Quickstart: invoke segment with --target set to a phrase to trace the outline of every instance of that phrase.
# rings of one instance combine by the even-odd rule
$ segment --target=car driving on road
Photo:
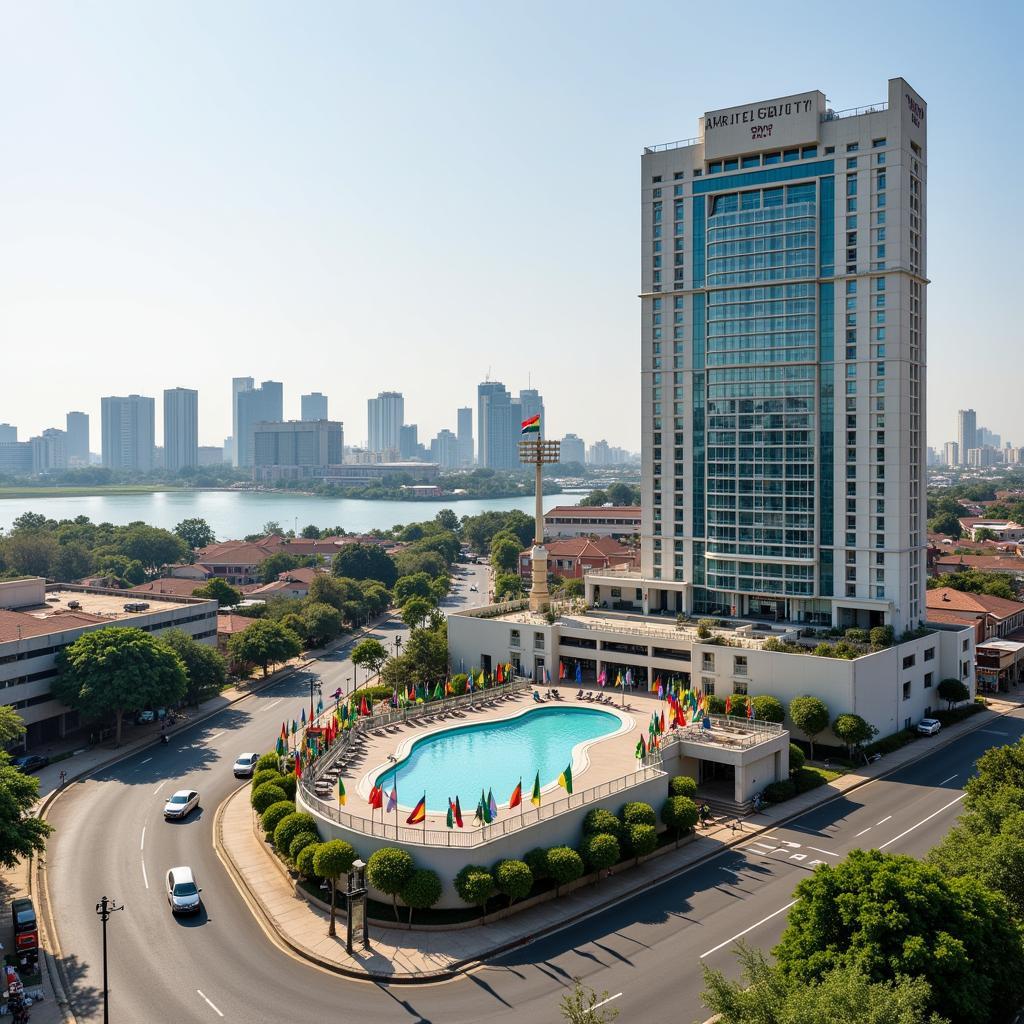
[[[252,777],[259,756],[256,752],[247,752],[239,755],[233,766],[233,772],[236,778]]]
[[[163,812],[165,819],[181,819],[188,815],[199,803],[199,795],[197,791],[181,790],[174,793],[169,799],[165,805]]]
[[[24,755],[14,759],[12,763],[14,767],[25,773],[29,773],[50,765],[50,758],[40,755]]]
[[[924,718],[917,725],[917,732],[923,735],[933,735],[939,732],[941,728],[941,722],[933,718]]]
[[[197,885],[191,868],[186,866],[171,868],[166,877],[166,890],[168,902],[173,913],[194,913],[199,911],[201,907],[200,889]]]

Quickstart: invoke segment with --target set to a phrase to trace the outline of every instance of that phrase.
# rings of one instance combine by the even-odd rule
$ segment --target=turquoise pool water
[[[389,794],[396,776],[399,804],[411,808],[426,791],[428,810],[446,812],[448,799],[459,795],[465,821],[471,819],[482,790],[492,789],[499,813],[508,813],[507,803],[521,777],[526,805],[538,769],[542,787],[556,780],[570,761],[575,745],[616,732],[620,723],[619,717],[599,709],[568,706],[535,708],[512,719],[456,727],[416,741],[406,758],[376,778]]]

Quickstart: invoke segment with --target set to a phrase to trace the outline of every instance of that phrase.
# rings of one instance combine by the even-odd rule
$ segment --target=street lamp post
[[[124,905],[117,906],[115,900],[109,900],[105,895],[96,906],[96,912],[102,923],[103,1002],[103,1024],[108,1024],[109,1019],[108,1010],[108,968],[107,945],[107,923],[112,913],[124,909]]]
[[[400,635],[396,635],[395,638],[396,653],[396,657],[400,656],[401,652],[402,642],[402,638]]]

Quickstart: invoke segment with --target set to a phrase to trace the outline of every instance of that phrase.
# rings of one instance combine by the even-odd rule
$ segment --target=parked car
[[[32,951],[38,949],[38,925],[33,903],[29,897],[14,899],[11,904],[13,929],[16,951],[20,953]]]
[[[194,913],[199,911],[201,907],[201,901],[200,894],[202,890],[198,887],[191,868],[186,866],[171,868],[166,877],[166,890],[168,902],[173,913]]]
[[[244,778],[251,777],[254,771],[255,765],[259,758],[259,754],[252,752],[247,752],[239,755],[233,766],[233,771],[236,778]]]
[[[180,819],[185,817],[199,805],[199,795],[197,791],[181,790],[174,793],[166,803],[163,812],[165,819]]]
[[[50,761],[49,757],[41,755],[32,754],[20,756],[14,759],[12,764],[21,771],[27,773],[33,772],[49,765]]]
[[[920,721],[916,728],[917,732],[923,735],[933,735],[938,733],[942,727],[941,722],[933,718],[925,718]]]

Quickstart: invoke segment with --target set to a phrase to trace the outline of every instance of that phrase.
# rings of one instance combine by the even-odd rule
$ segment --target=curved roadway
[[[654,1020],[666,1014],[682,1022],[704,1019],[700,1001],[701,964],[732,969],[731,942],[744,933],[752,943],[769,947],[781,932],[793,888],[817,860],[834,862],[855,846],[880,846],[892,852],[924,853],[954,823],[964,781],[977,757],[987,746],[1013,741],[1024,732],[1024,722],[1016,712],[901,770],[822,807],[742,849],[728,851],[582,923],[540,939],[457,980],[421,986],[376,984],[345,979],[290,956],[269,941],[240,897],[213,849],[212,821],[216,807],[237,784],[230,769],[237,752],[268,747],[283,720],[297,716],[308,695],[308,678],[296,675],[178,734],[167,747],[153,746],[69,788],[54,804],[49,818],[56,827],[47,858],[49,892],[69,991],[79,1022],[102,1020],[100,928],[93,906],[104,893],[126,904],[109,925],[111,1021],[120,1022],[265,1022],[357,1019],[363,1024],[422,1021],[450,1024],[487,1020],[556,1022],[560,997],[575,975],[615,996],[625,1021]],[[191,864],[203,889],[205,911],[195,919],[173,919],[162,888],[168,867]],[[164,823],[160,810],[168,793],[187,786],[201,792],[201,810],[182,823]]]

